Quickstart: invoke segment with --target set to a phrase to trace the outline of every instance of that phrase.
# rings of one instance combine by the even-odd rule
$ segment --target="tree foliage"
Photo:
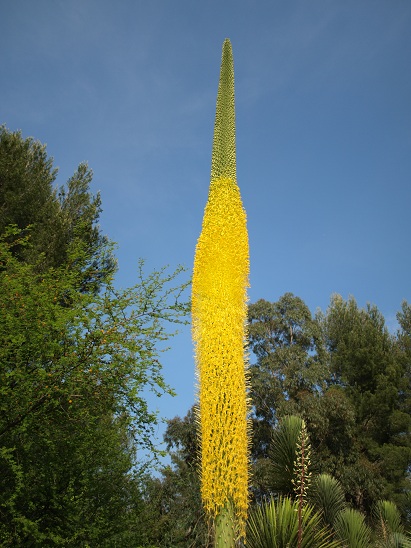
[[[187,312],[182,295],[187,285],[180,282],[181,268],[172,273],[164,269],[145,275],[142,262],[137,266],[135,287],[119,291],[114,284],[112,247],[96,226],[100,200],[92,197],[88,188],[91,174],[82,166],[69,182],[67,192],[58,196],[51,186],[56,174],[43,146],[2,129],[0,146],[0,188],[2,219],[0,246],[0,540],[1,546],[136,546],[145,540],[143,520],[145,515],[142,453],[155,455],[152,432],[158,418],[147,402],[147,390],[159,395],[173,392],[162,377],[161,353]],[[47,218],[54,219],[55,224],[47,224]]]
[[[195,409],[193,406],[183,419],[176,417],[168,421],[167,427],[164,438],[170,453],[171,463],[161,468],[159,477],[147,479],[145,494],[145,502],[150,511],[150,518],[147,522],[148,543],[166,547],[175,546],[198,548],[212,545],[211,530],[202,503],[200,491],[199,462],[199,440]]]
[[[277,303],[270,303],[262,299],[250,305],[248,311],[250,349],[258,360],[250,366],[251,382],[251,398],[253,405],[253,420],[254,451],[261,456],[267,456],[271,430],[281,416],[292,414],[299,409],[299,403],[308,398],[314,398],[321,390],[327,378],[327,371],[324,356],[324,346],[320,327],[303,301],[290,293],[286,293]]]
[[[83,248],[82,263],[75,257],[75,266],[83,271],[82,290],[96,291],[106,276],[115,271],[116,263],[108,238],[102,234],[97,224],[101,210],[101,199],[99,194],[94,196],[90,192],[90,184],[92,180],[92,172],[85,163],[80,164],[65,186],[59,188],[55,186],[58,170],[53,167],[53,159],[47,156],[46,146],[31,138],[24,139],[20,132],[12,132],[0,125],[0,234],[4,233],[7,226],[14,225],[22,231],[30,230],[30,246],[13,246],[13,254],[22,260],[37,263],[37,268],[46,269],[68,263],[72,246],[81,244]],[[39,255],[43,256],[41,263],[36,259]]]
[[[255,469],[260,482],[257,493],[270,493],[270,475],[267,469],[268,449],[273,431],[279,419],[287,414],[296,414],[305,419],[313,448],[313,466],[317,471],[331,474],[341,482],[349,500],[356,508],[369,513],[374,502],[380,498],[393,499],[401,508],[406,498],[405,494],[409,487],[408,468],[411,462],[409,393],[410,379],[409,308],[405,303],[399,317],[402,330],[395,336],[390,334],[386,328],[384,318],[375,306],[359,308],[353,297],[345,301],[339,296],[333,296],[326,312],[313,317],[303,301],[287,293],[276,304],[261,300],[249,307],[250,329],[250,346],[256,358],[252,368],[252,396],[253,400]]]
[[[377,498],[390,498],[401,504],[403,492],[408,486],[407,472],[411,461],[411,418],[409,412],[409,378],[406,374],[410,364],[404,359],[400,336],[392,336],[387,330],[383,316],[375,306],[368,305],[365,309],[360,309],[353,298],[344,301],[340,296],[334,296],[326,313],[321,320],[329,353],[333,384],[344,394],[351,406],[354,417],[351,433],[351,450],[340,454],[338,465],[333,472],[342,482],[354,506],[369,511]]]

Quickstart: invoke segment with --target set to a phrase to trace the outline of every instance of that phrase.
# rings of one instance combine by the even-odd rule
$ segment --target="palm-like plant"
[[[299,536],[298,501],[292,501],[287,497],[276,500],[272,500],[258,507],[252,511],[247,524],[247,545],[251,548],[295,548],[299,545],[303,548],[335,548],[343,546],[337,541],[332,539],[332,534],[329,529],[321,524],[321,514],[314,511],[311,505],[305,504],[302,513],[302,536],[299,542]]]
[[[338,513],[334,522],[334,529],[336,533],[336,537],[341,540],[345,548],[369,548],[372,546],[371,541],[371,530],[367,524],[366,524],[364,516],[358,511],[350,508],[346,508]]]
[[[290,415],[282,418],[277,428],[274,432],[270,449],[271,471],[271,486],[273,490],[284,495],[288,495],[294,493],[295,489],[295,468],[298,446],[304,422],[302,418],[294,415]]]
[[[375,545],[379,548],[411,548],[411,539],[406,535],[405,530],[401,522],[401,518],[400,513],[395,504],[387,500],[379,500],[376,504],[373,510],[373,516],[376,527],[376,540]]]
[[[328,474],[323,473],[316,476],[313,481],[312,486],[309,492],[309,500],[313,505],[316,510],[321,512],[323,523],[332,527],[338,514],[346,507],[346,503],[343,489],[339,481]]]
[[[249,535],[260,543],[255,546],[294,546],[298,548],[306,545],[307,539],[305,522],[307,509],[314,509],[319,517],[321,526],[330,532],[335,544],[331,544],[330,536],[324,546],[338,545],[347,548],[411,548],[411,541],[402,524],[400,513],[395,504],[384,500],[377,503],[373,511],[371,527],[365,522],[365,516],[358,511],[347,507],[342,487],[338,480],[327,474],[320,474],[315,476],[310,486],[309,440],[306,432],[304,420],[297,416],[286,416],[280,422],[273,435],[270,455],[272,462],[272,489],[283,495],[288,495],[288,501],[295,506],[295,522],[283,519],[286,514],[283,510],[289,506],[280,498],[281,503],[278,509],[273,502],[255,510],[249,523]],[[279,538],[292,538],[291,530],[296,523],[298,536],[288,544],[281,544]],[[305,504],[306,495],[312,507]],[[292,497],[296,497],[295,503],[290,502]]]

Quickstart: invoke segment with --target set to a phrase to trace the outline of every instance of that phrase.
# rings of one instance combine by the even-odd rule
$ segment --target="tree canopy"
[[[96,291],[105,278],[115,271],[116,263],[109,240],[100,230],[98,222],[101,211],[101,196],[90,193],[90,186],[93,174],[86,164],[80,164],[65,186],[59,187],[55,186],[58,170],[53,167],[53,159],[47,156],[46,146],[31,138],[23,139],[21,132],[12,132],[0,125],[0,235],[10,225],[14,225],[22,231],[28,231],[30,235],[30,246],[13,246],[13,253],[22,260],[32,263],[41,253],[43,261],[37,264],[38,268],[57,267],[68,262],[72,245],[82,245],[81,263],[75,258],[77,268],[81,269],[83,274],[82,289]]]
[[[119,291],[113,281],[115,262],[111,244],[97,226],[101,200],[90,193],[91,172],[83,165],[58,194],[52,186],[56,173],[43,145],[2,128],[0,138],[0,200],[2,215],[0,242],[0,537],[2,546],[91,546],[138,545],[145,535],[139,521],[144,509],[141,484],[146,462],[140,460],[143,450],[154,457],[153,429],[157,421],[156,413],[148,407],[146,394],[149,389],[159,395],[174,392],[163,380],[160,357],[166,341],[175,333],[176,325],[184,321],[188,309],[182,295],[187,284],[180,281],[182,268],[172,272],[162,269],[146,275],[142,262],[136,264],[136,285]]]
[[[341,481],[348,498],[357,509],[369,511],[377,498],[391,498],[400,504],[404,499],[404,493],[409,487],[408,467],[411,461],[409,398],[409,361],[407,332],[403,329],[395,335],[389,333],[382,315],[375,305],[360,309],[353,297],[345,301],[338,295],[333,296],[326,312],[313,317],[302,300],[287,293],[276,303],[261,301],[249,306],[250,330],[250,346],[257,359],[252,366],[252,392],[256,455],[267,460],[272,431],[279,418],[287,414],[298,414],[306,421],[315,454],[314,464],[319,470],[330,473]],[[399,318],[406,327],[408,307],[405,303]]]

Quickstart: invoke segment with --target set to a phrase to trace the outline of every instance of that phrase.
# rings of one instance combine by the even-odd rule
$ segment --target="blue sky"
[[[403,299],[411,301],[410,215],[411,191],[411,2],[407,0],[273,0],[201,1],[189,0],[0,0],[0,123],[45,142],[59,169],[58,184],[64,184],[80,162],[87,161],[94,172],[93,192],[101,191],[103,206],[101,230],[118,243],[119,272],[117,284],[124,287],[135,284],[138,257],[146,258],[148,268],[182,264],[191,270],[195,245],[200,231],[209,182],[213,126],[222,42],[228,36],[232,41],[235,65],[237,130],[237,175],[248,217],[251,257],[251,302],[261,298],[274,301],[289,290],[303,299],[311,309],[326,309],[332,292],[354,296],[362,307],[369,301],[377,305],[392,326]],[[194,400],[195,380],[189,329],[176,339],[164,360],[165,376],[179,396],[152,401],[164,417],[183,416]]]

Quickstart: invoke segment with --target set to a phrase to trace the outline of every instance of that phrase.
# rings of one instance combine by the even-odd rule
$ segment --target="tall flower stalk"
[[[296,449],[296,458],[294,464],[294,477],[292,481],[297,498],[298,504],[298,535],[297,548],[301,548],[302,544],[303,526],[303,515],[307,492],[311,481],[311,475],[310,468],[311,462],[310,458],[311,452],[311,447],[306,426],[305,421],[301,419],[301,428]]]
[[[244,535],[248,501],[248,476],[249,454],[247,381],[245,353],[247,306],[247,292],[249,273],[249,252],[245,213],[236,179],[235,114],[234,91],[234,69],[231,43],[227,38],[223,45],[212,154],[211,180],[201,233],[196,248],[192,289],[193,338],[198,379],[198,419],[200,427],[201,455],[201,490],[204,507],[215,524],[215,546],[234,546],[236,538]]]

